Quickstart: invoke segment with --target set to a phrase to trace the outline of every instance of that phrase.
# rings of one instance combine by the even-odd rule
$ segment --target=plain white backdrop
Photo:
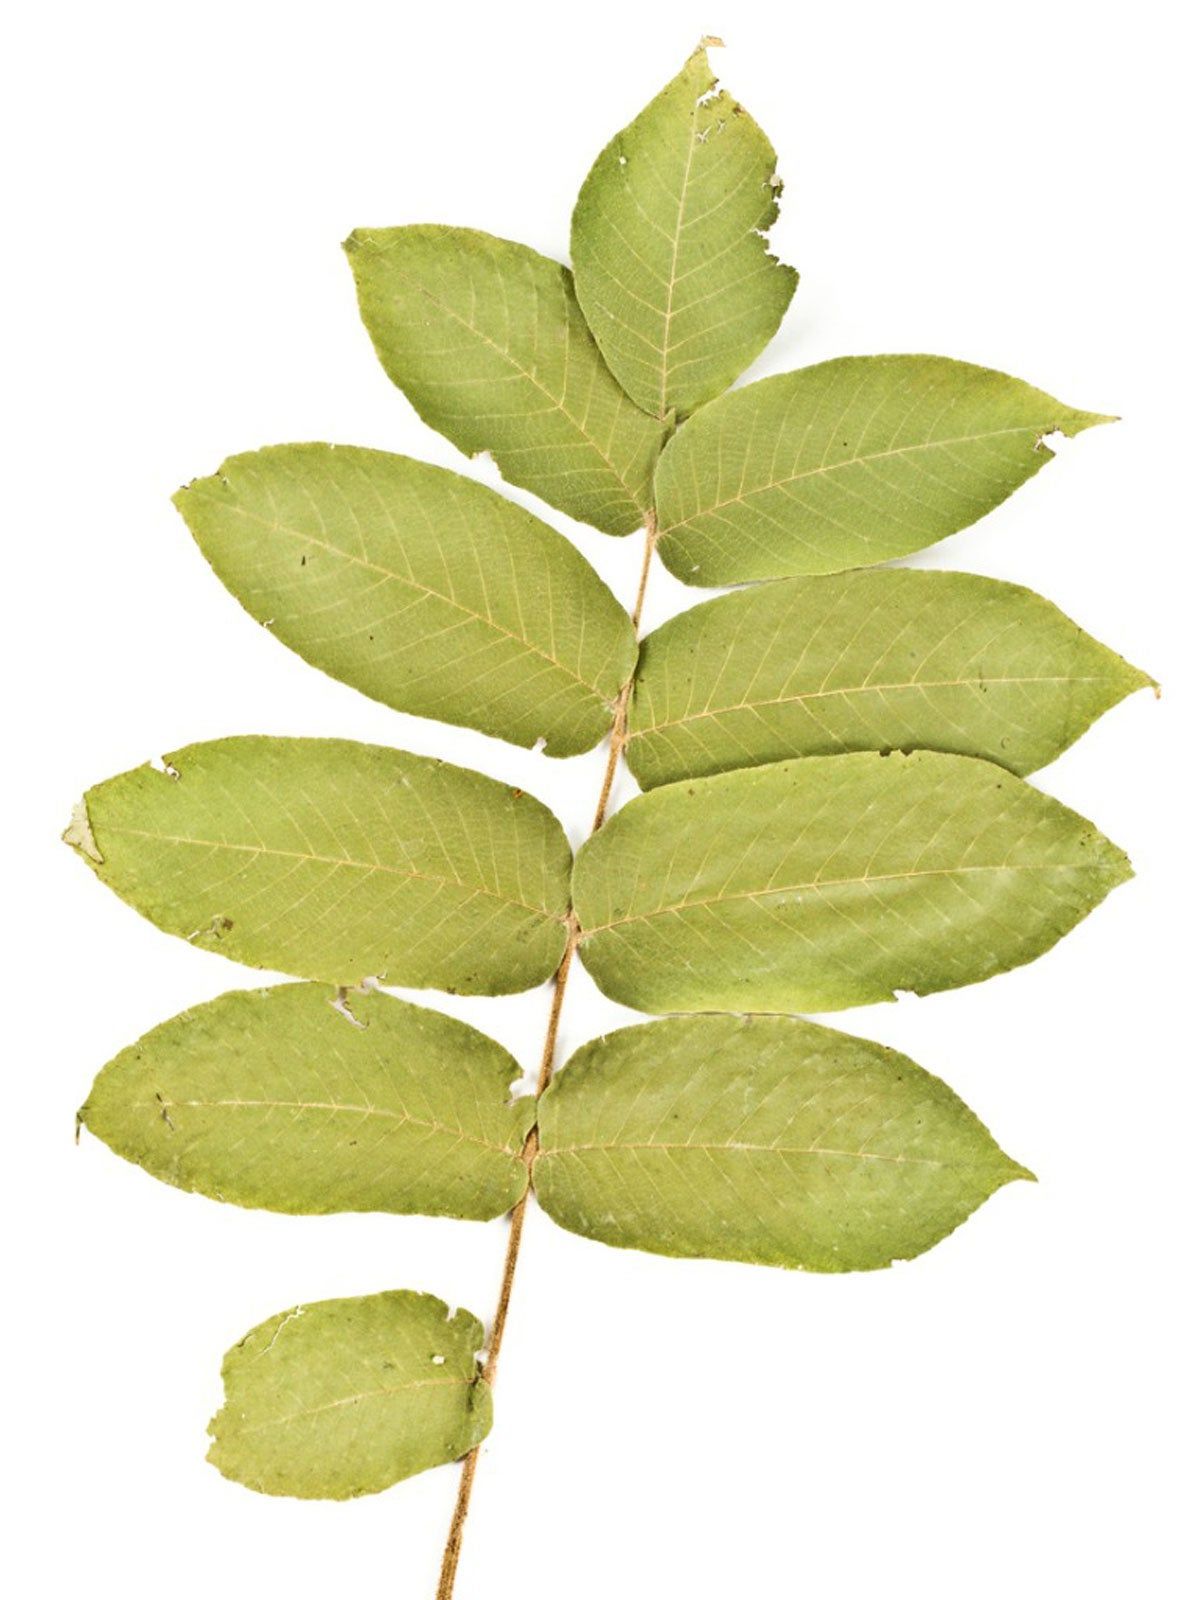
[[[995,365],[1123,423],[1086,434],[1000,510],[921,559],[1029,583],[1165,684],[1120,706],[1037,781],[1127,847],[1140,874],[1039,963],[972,989],[829,1019],[903,1049],[954,1086],[1041,1183],[1009,1187],[925,1259],[881,1274],[828,1278],[611,1251],[531,1219],[460,1576],[460,1600],[896,1596],[936,1600],[1193,1595],[1194,1430],[1195,1014],[1195,294],[1184,107],[1193,89],[1181,7],[1075,3],[769,5],[737,0],[480,5],[137,3],[27,7],[5,47],[6,508],[6,1041],[4,1426],[15,1594],[35,1596],[430,1596],[456,1480],[448,1468],[347,1506],[267,1500],[224,1481],[203,1459],[222,1351],[262,1317],[302,1300],[414,1285],[489,1316],[498,1284],[503,1227],[381,1217],[291,1218],[239,1211],[162,1187],[72,1127],[95,1069],[156,1021],[258,976],[159,933],[95,882],[56,836],[86,785],[181,744],[231,733],[336,734],[449,756],[538,793],[578,840],[598,787],[601,753],[556,764],[477,735],[393,714],[305,666],[237,608],[194,549],[168,495],[233,451],[315,438],[400,450],[494,481],[421,424],[374,363],[339,244],[353,226],[436,220],[478,226],[564,257],[572,198],[594,155],[711,31],[730,44],[713,62],[775,141],[787,190],[774,246],[802,275],[784,330],[752,377],[849,352],[930,351]],[[533,1069],[548,997],[468,1002],[423,995],[492,1032]],[[631,599],[639,551],[539,507]],[[603,1000],[577,967],[568,996],[564,1048],[635,1016]],[[697,598],[657,568],[650,589],[651,625]]]

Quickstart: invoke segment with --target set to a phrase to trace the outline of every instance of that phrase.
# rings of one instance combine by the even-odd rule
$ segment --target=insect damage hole
[[[334,998],[328,1002],[334,1011],[344,1018],[353,1026],[360,1029],[364,1029],[368,1026],[366,1022],[355,1016],[350,1005],[350,997],[351,989],[347,986],[338,986]],[[359,994],[366,992],[360,984],[356,989]]]

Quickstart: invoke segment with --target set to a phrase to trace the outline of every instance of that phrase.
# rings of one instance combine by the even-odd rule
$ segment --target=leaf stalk
[[[510,1306],[528,1203],[532,1190],[531,1181],[509,1216],[509,1229],[500,1290],[482,1372],[482,1381],[493,1386]],[[435,1600],[452,1600],[462,1544],[481,1448],[478,1444],[465,1456],[441,1565]],[[558,1035],[566,988],[579,939],[580,927],[572,910],[570,914],[568,943],[554,978],[549,1015],[540,1058],[536,1094],[541,1097],[553,1076]],[[590,830],[594,834],[605,821],[614,782],[627,738],[627,709],[633,683],[633,674],[623,685],[615,705],[606,766]],[[639,635],[653,554],[658,535],[655,513],[651,510],[645,517],[642,561],[634,604],[630,614],[635,632]],[[535,1121],[525,1141],[521,1157],[530,1175],[539,1149],[539,1131]]]

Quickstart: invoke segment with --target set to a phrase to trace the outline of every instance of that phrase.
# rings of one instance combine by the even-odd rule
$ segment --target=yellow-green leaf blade
[[[349,1009],[334,1010],[332,991],[320,985],[290,984],[268,989],[232,992],[181,1014],[154,1029],[113,1059],[99,1074],[78,1119],[119,1155],[171,1185],[234,1204],[294,1214],[375,1211],[488,1220],[510,1210],[525,1190],[522,1145],[533,1118],[533,1099],[509,1100],[521,1068],[503,1047],[455,1018],[381,994],[354,995]]]
[[[309,1499],[346,1499],[379,1491],[421,1471],[459,1459],[483,1439],[491,1426],[491,1395],[476,1358],[484,1333],[477,1318],[428,1295],[403,1290],[323,1301],[292,1308],[255,1327],[226,1354],[222,1369],[226,1402],[208,1426],[213,1442],[207,1458],[225,1476],[262,1493]]]
[[[679,1017],[618,1031],[584,1046],[553,1081],[539,1104],[540,1151],[533,1170],[538,1202],[562,1227],[609,1244],[681,1257],[707,1257],[821,1271],[871,1270],[914,1257],[940,1241],[1001,1186],[1030,1174],[1003,1153],[979,1120],[945,1084],[893,1050],[791,1017]]]
[[[350,985],[371,977],[398,985],[472,993],[509,993],[534,986],[552,974],[565,948],[570,851],[560,826],[540,801],[472,771],[409,753],[346,741],[250,736],[194,745],[165,757],[166,772],[146,765],[90,789],[68,837],[104,882],[160,928],[240,962],[322,981]]]
[[[795,757],[857,751],[925,748],[988,758],[1023,776],[1055,759],[1105,711],[1152,680],[1092,638],[1050,603],[1025,588],[972,574],[896,569],[781,580],[748,588],[701,604],[666,623],[644,640],[630,703],[627,759],[642,788]]]
[[[655,483],[663,561],[686,583],[713,586],[764,578],[827,573],[882,562],[923,548],[977,521],[1053,458],[1044,436],[1059,431],[1069,436],[1114,419],[1063,405],[1030,385],[987,368],[934,356],[893,355],[842,358],[749,385],[711,405],[677,434],[661,459]]]
[[[892,999],[898,989],[924,994],[972,983],[1030,961],[1049,948],[1131,873],[1126,856],[1084,819],[992,763],[939,753],[811,757],[669,785],[628,803],[579,853],[574,876],[575,909],[582,928],[581,957],[601,989],[612,998],[645,1011],[821,1011]]]
[[[652,507],[652,473],[664,439],[663,429],[628,399],[605,366],[576,301],[569,270],[525,246],[469,229],[419,225],[399,228],[355,230],[345,245],[356,280],[361,314],[384,369],[425,421],[467,454],[491,453],[503,475],[566,513],[611,534],[629,534]]]
[[[296,443],[229,457],[214,476],[193,481],[174,500],[215,572],[249,612],[306,660],[395,709],[461,724],[528,746],[544,738],[548,754],[569,756],[591,748],[605,735],[636,650],[628,616],[589,564],[567,540],[531,514],[481,484],[425,463],[375,450]]]
[[[754,120],[723,91],[712,95],[716,82],[702,45],[663,91],[602,151],[583,184],[572,220],[572,253],[578,298],[604,357],[627,393],[654,417],[687,413],[721,393],[770,341],[793,295],[798,275],[767,252],[764,235],[777,216],[779,187],[774,150]]]

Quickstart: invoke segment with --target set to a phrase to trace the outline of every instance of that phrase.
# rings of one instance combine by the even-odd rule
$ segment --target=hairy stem
[[[482,1374],[483,1382],[493,1384],[510,1305],[527,1208],[532,1189],[531,1180],[510,1215],[507,1245],[499,1295]],[[481,1447],[477,1445],[464,1459],[457,1497],[445,1546],[436,1600],[452,1600],[462,1541]],[[556,1046],[566,987],[579,938],[579,925],[571,911],[567,947],[554,978],[550,1010],[540,1059],[536,1093],[540,1097],[547,1087],[554,1072]],[[603,824],[627,735],[627,711],[633,676],[623,685],[615,706],[606,765],[590,832],[596,832]],[[639,632],[657,530],[654,512],[646,516],[641,572],[631,617],[635,632]],[[530,1176],[540,1143],[536,1121],[527,1137],[521,1156]]]

